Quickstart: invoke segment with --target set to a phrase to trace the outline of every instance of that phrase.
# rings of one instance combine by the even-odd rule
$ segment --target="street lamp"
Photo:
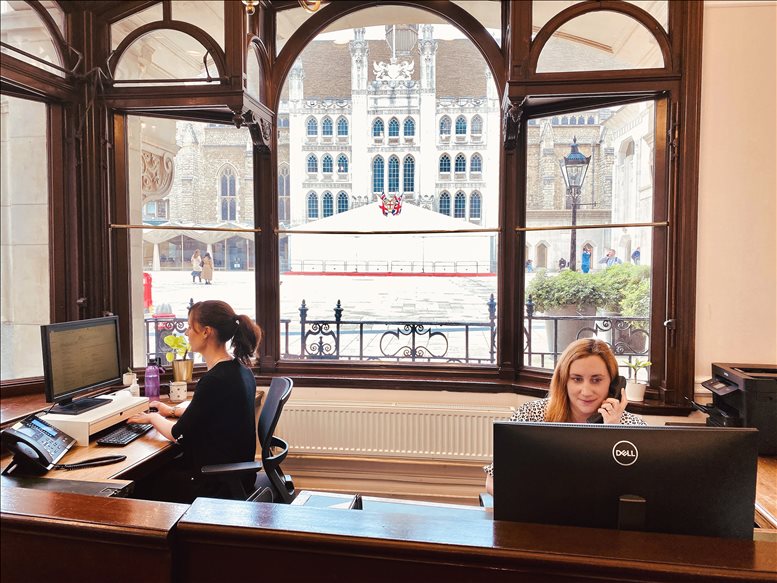
[[[575,227],[577,222],[577,208],[581,206],[582,186],[590,161],[590,156],[587,157],[580,153],[575,137],[574,136],[570,154],[559,160],[559,164],[566,187],[568,200],[571,206],[572,214],[571,223],[572,227],[571,234],[569,267],[572,271],[576,271],[576,231]]]

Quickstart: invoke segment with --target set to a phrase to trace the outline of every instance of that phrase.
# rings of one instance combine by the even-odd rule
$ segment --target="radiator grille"
[[[509,407],[481,407],[431,404],[355,403],[344,404],[327,402],[295,401],[287,403],[276,432],[289,442],[291,451],[295,453],[324,453],[342,455],[356,455],[461,460],[488,460],[492,457],[493,419],[508,419],[514,410]]]

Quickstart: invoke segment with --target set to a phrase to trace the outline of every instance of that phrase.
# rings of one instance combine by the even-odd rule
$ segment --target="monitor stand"
[[[644,531],[646,524],[646,501],[644,497],[628,494],[619,496],[618,511],[618,524],[617,528],[620,530],[629,530]]]
[[[82,413],[113,402],[111,399],[91,398],[82,398],[77,400],[58,404],[51,408],[48,412],[49,413],[65,415],[78,415]]]

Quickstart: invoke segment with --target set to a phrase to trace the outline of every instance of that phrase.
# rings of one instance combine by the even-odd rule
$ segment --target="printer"
[[[707,425],[725,427],[751,427],[759,430],[759,455],[777,455],[777,365],[735,364],[712,363],[712,378],[700,384],[712,392],[713,396],[712,406],[706,406],[695,404],[696,408],[708,414]]]

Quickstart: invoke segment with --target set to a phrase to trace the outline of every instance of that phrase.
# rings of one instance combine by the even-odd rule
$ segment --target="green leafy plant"
[[[647,360],[641,360],[638,358],[633,362],[626,363],[626,366],[634,371],[634,379],[636,379],[638,373],[641,369],[646,368],[652,365],[652,362]]]
[[[622,313],[624,309],[624,302],[627,296],[633,302],[638,300],[638,295],[642,293],[649,296],[649,282],[650,270],[649,266],[639,266],[628,263],[615,265],[592,275],[603,296],[602,304],[597,304],[598,308],[611,312]],[[641,285],[644,281],[646,286]]]
[[[171,334],[165,337],[164,340],[165,344],[171,348],[171,352],[166,353],[166,359],[169,363],[176,359],[176,354],[181,359],[185,359],[190,349],[190,345],[186,336],[182,335]]]
[[[548,276],[547,271],[541,268],[536,274],[527,287],[526,292],[527,299],[530,295],[538,311],[545,313],[552,309],[574,304],[581,311],[585,305],[598,306],[604,302],[604,296],[600,285],[593,276],[576,271],[565,270],[556,275]]]
[[[131,366],[130,365],[127,369],[127,373],[129,374],[133,374],[134,372]]]

